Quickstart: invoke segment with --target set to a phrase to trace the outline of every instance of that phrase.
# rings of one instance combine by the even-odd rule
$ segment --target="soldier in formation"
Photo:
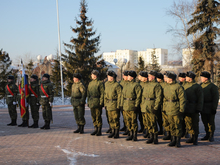
[[[13,75],[9,75],[7,78],[7,85],[5,87],[5,92],[6,104],[8,105],[8,109],[9,115],[11,119],[11,123],[7,124],[9,126],[16,126],[17,124],[17,110],[16,112],[17,98],[18,88],[16,84],[15,83],[15,79]]]
[[[42,76],[42,79],[39,91],[40,101],[40,103],[42,108],[43,118],[45,123],[44,126],[41,127],[41,129],[46,129],[44,130],[50,129],[50,122],[52,122],[52,105],[53,101],[54,93],[53,85],[50,80],[50,75],[46,73]]]
[[[81,74],[79,73],[75,73],[73,76],[73,80],[74,82],[72,86],[71,97],[71,103],[73,107],[74,114],[76,122],[78,126],[78,128],[72,133],[78,133],[83,134],[84,132],[84,126],[86,123],[84,115],[85,115],[85,107],[86,93],[86,89],[84,85],[81,80],[82,78]]]
[[[104,86],[102,82],[98,79],[99,75],[99,71],[97,70],[93,70],[91,73],[91,75],[92,81],[89,83],[87,91],[87,98],[88,106],[90,109],[94,127],[96,129],[90,134],[98,136],[102,135],[101,131],[102,127],[102,108],[104,105]]]

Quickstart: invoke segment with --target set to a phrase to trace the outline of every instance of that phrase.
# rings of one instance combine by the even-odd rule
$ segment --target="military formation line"
[[[205,71],[200,74],[202,84],[195,82],[195,73],[191,71],[184,73],[179,73],[177,82],[177,76],[174,72],[166,71],[164,74],[153,71],[148,72],[142,71],[138,74],[134,71],[123,71],[123,80],[119,82],[116,81],[117,75],[114,71],[107,71],[107,80],[104,82],[99,80],[99,71],[93,70],[91,74],[92,81],[89,84],[87,89],[83,83],[81,74],[77,73],[73,74],[73,83],[71,91],[71,101],[76,122],[79,127],[72,133],[84,133],[84,126],[86,122],[84,117],[85,111],[85,102],[87,97],[87,104],[91,111],[91,116],[93,121],[94,129],[91,135],[102,136],[102,109],[105,107],[107,119],[109,125],[108,138],[119,138],[119,132],[124,131],[123,135],[127,135],[126,141],[137,141],[137,133],[143,133],[144,137],[149,139],[145,142],[148,144],[158,144],[158,135],[164,135],[163,140],[170,140],[167,146],[171,146],[181,147],[180,141],[182,137],[187,137],[186,143],[198,144],[199,124],[199,117],[200,113],[205,130],[206,134],[201,140],[214,141],[215,121],[215,117],[219,99],[218,87],[210,81],[210,73]],[[40,86],[36,75],[32,75],[30,79],[29,92],[27,99],[26,113],[22,117],[22,124],[18,125],[20,127],[38,128],[39,112],[39,107],[42,106],[42,112],[45,123],[40,129],[50,129],[50,124],[52,120],[52,106],[54,94],[53,85],[50,81],[50,76],[47,74],[43,74]],[[6,101],[11,121],[7,126],[17,126],[17,114],[16,108],[17,104],[21,107],[21,87],[16,85],[14,81],[14,76],[8,76],[8,83],[5,88],[6,94]],[[28,124],[29,116],[29,106],[30,106],[33,123],[30,127]],[[120,117],[122,113],[124,126],[120,130]],[[141,127],[138,131],[138,119]]]

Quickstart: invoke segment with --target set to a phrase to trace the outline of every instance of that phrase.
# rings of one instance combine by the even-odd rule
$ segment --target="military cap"
[[[111,70],[107,72],[107,75],[112,77],[115,78],[117,77],[117,74],[113,71]]]
[[[145,77],[147,78],[148,76],[148,72],[144,71],[141,71],[139,74],[140,76]]]
[[[98,70],[94,70],[90,73],[95,75],[98,76],[99,75],[99,71]]]
[[[45,74],[44,73],[42,77],[46,77],[46,78],[50,79],[50,75],[46,73]]]
[[[6,78],[9,79],[14,80],[14,76],[12,75],[10,75]]]
[[[193,71],[190,71],[186,73],[186,77],[191,77],[189,78],[195,79],[196,75]]]
[[[183,72],[181,73],[179,73],[178,77],[180,77],[185,78],[186,76],[187,75]]]
[[[34,74],[30,77],[36,80],[38,80],[38,76]]]
[[[80,81],[82,77],[83,76],[79,73],[74,73],[73,76],[74,77],[79,79]]]
[[[167,77],[167,74],[171,72],[169,71],[165,71],[163,75]]]
[[[206,78],[210,79],[210,73],[206,71],[202,71],[204,72],[201,72],[200,76],[202,77],[206,77]]]
[[[174,72],[168,72],[167,75],[167,77],[173,79],[171,80],[175,80],[177,76]]]
[[[156,77],[157,76],[157,72],[153,70],[152,70],[148,73],[151,75],[155,76]]]
[[[128,76],[128,71],[124,71],[123,74],[124,76]]]
[[[164,78],[162,73],[157,73],[157,76],[156,77],[163,80]]]
[[[134,78],[138,77],[137,76],[136,72],[131,70],[131,71],[128,72],[128,76],[130,76]]]

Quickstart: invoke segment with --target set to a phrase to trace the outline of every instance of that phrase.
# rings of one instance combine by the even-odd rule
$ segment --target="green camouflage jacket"
[[[97,80],[93,80],[89,83],[87,91],[87,101],[88,105],[90,108],[94,108],[102,106],[103,108],[104,102],[104,86],[102,82],[96,79]]]
[[[12,103],[17,101],[18,88],[17,84],[16,86],[14,81],[10,81],[12,82],[7,82],[9,83],[5,86],[5,92],[6,104],[11,105],[12,105],[14,104]],[[11,95],[7,88],[7,85],[8,85],[10,89],[14,95],[14,96]]]
[[[84,85],[80,80],[78,83],[73,83],[72,88],[71,98],[71,102],[72,106],[76,107],[82,105],[86,104],[85,103],[86,97],[86,89]]]
[[[51,80],[45,80],[47,81],[42,81],[41,83],[43,87],[43,88],[47,94],[48,94],[49,98],[46,97],[42,90],[41,86],[41,84],[39,88],[40,98],[40,104],[43,105],[47,105],[50,101],[51,103],[53,102],[54,92],[53,84],[49,81]]]
[[[33,81],[35,82],[31,82],[30,87],[31,85],[31,89],[35,92],[38,97],[35,97],[35,96],[31,91],[29,87],[29,95],[30,95],[29,99],[29,103],[32,105],[37,105],[35,104],[40,102],[40,94],[38,81]]]
[[[120,84],[118,82],[114,81],[107,81],[105,84],[104,101],[104,105],[108,111],[115,110],[119,109],[120,105],[122,88]]]

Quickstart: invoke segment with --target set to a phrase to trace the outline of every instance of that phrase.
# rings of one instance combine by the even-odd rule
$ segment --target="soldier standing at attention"
[[[14,77],[13,75],[9,75],[7,78],[7,84],[5,88],[6,103],[8,106],[8,111],[11,119],[11,123],[7,124],[7,126],[16,126],[17,124],[16,119],[17,121],[17,110],[16,112],[17,98],[18,88],[16,84],[15,83]]]
[[[29,113],[29,95],[25,98],[27,102],[26,106],[27,104],[26,108],[26,112],[22,118],[22,124],[18,125],[18,127],[28,127]],[[20,109],[20,113],[21,111],[21,95],[22,89],[21,88],[21,84],[19,84],[19,94],[17,95],[18,97],[18,102]],[[28,80],[28,75],[26,74],[25,74],[27,82]]]
[[[93,70],[91,73],[91,75],[92,81],[89,83],[87,91],[88,102],[88,106],[91,110],[91,114],[93,122],[94,128],[95,128],[94,132],[91,133],[91,135],[94,135],[99,136],[103,134],[101,134],[102,124],[102,108],[104,105],[104,86],[102,82],[98,80],[99,75],[99,71],[97,70]]]
[[[160,108],[162,100],[162,89],[159,83],[157,82],[156,81],[157,72],[155,71],[150,71],[148,74],[148,83],[145,83],[144,87],[142,89],[142,96],[141,109],[143,113],[145,113],[144,118],[145,116],[145,120],[147,119],[149,120],[148,125],[148,130],[150,135],[150,139],[145,143],[149,144],[151,143],[158,144],[158,137],[157,118],[158,110],[162,110]]]
[[[31,114],[34,122],[31,126],[28,127],[30,128],[38,128],[39,126],[38,127],[39,115],[39,111],[40,103],[39,105],[40,100],[39,85],[38,76],[36,75],[32,75],[30,79],[29,92],[30,92],[29,96],[30,94],[29,101],[31,110]]]
[[[190,71],[186,73],[186,82],[183,86],[184,90],[185,90],[186,98],[187,98],[185,110],[185,121],[188,132],[191,136],[186,142],[187,143],[193,143],[193,145],[197,145],[198,141],[199,127],[199,113],[201,113],[203,108],[203,92],[201,86],[194,81],[196,80],[194,80],[196,76],[194,72]]]
[[[180,86],[181,85],[184,85],[186,82],[186,73],[179,73],[178,77],[179,81]]]
[[[107,74],[108,81],[105,84],[104,104],[107,110],[109,122],[112,132],[108,137],[109,138],[119,138],[119,132],[120,124],[119,120],[120,114],[120,103],[122,87],[121,86],[116,80],[117,75],[116,74],[114,71],[108,71]]]
[[[121,107],[120,111],[123,117],[123,122],[124,126],[119,130],[122,131],[126,131],[122,134],[124,135],[128,135],[129,132],[127,128],[126,127],[126,120],[124,114],[123,107]],[[128,82],[127,78],[128,80],[128,71],[124,71],[123,74],[123,78],[120,82],[120,84],[122,87],[123,88],[126,84]]]
[[[130,140],[137,141],[137,115],[138,107],[140,106],[142,89],[139,83],[135,82],[135,79],[137,75],[135,71],[129,71],[128,76],[128,82],[124,88],[123,88],[121,100],[121,104],[123,107],[123,109],[125,112],[126,119],[127,121],[126,125],[130,133],[130,136],[125,140]]]
[[[215,84],[211,83],[210,78],[210,73],[206,71],[203,71],[200,76],[201,76],[201,86],[203,90],[204,98],[203,109],[201,114],[201,118],[205,128],[206,135],[200,140],[208,140],[213,143],[214,139],[215,124],[215,120],[216,110],[218,105],[219,99],[219,95],[218,88]]]
[[[41,127],[41,129],[50,129],[50,123],[52,120],[52,105],[53,101],[54,93],[53,85],[50,80],[50,75],[46,73],[42,76],[42,79],[39,92],[40,92],[40,103],[42,107],[43,118],[45,122],[44,126]]]
[[[80,134],[84,133],[84,126],[86,122],[84,117],[85,113],[85,107],[86,93],[86,89],[84,85],[81,80],[82,78],[81,74],[79,73],[75,73],[73,76],[73,80],[74,82],[72,86],[71,101],[71,105],[72,103],[75,119],[78,126],[77,130],[76,130],[72,133],[80,133]]]
[[[168,146],[174,146],[179,147],[181,146],[180,143],[182,131],[182,125],[183,115],[185,108],[185,103],[186,101],[185,94],[184,90],[182,86],[176,82],[176,74],[172,72],[168,72],[170,73],[167,73],[167,84],[165,88],[164,89],[164,108],[168,117],[169,122],[170,124],[170,128],[172,139]]]

